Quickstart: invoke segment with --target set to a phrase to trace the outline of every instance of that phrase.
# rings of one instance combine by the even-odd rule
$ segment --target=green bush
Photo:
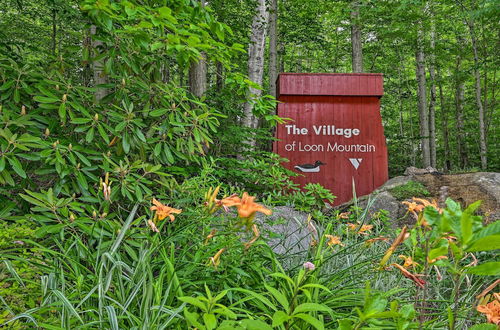
[[[389,191],[395,198],[399,200],[403,200],[408,199],[414,197],[426,197],[430,196],[430,192],[426,188],[424,185],[419,182],[414,181],[410,181],[405,184],[394,188]]]

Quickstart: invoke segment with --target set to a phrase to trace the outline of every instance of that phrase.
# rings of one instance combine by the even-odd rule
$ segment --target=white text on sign
[[[315,135],[334,136],[341,136],[346,138],[350,138],[353,136],[357,136],[361,133],[360,129],[356,128],[340,128],[333,125],[313,125],[313,131]],[[304,128],[297,127],[296,125],[285,125],[286,130],[288,135],[305,135],[309,134],[309,129],[304,127]]]

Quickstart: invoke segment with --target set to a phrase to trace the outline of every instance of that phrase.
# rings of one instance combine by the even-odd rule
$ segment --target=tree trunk
[[[278,70],[277,65],[277,25],[278,11],[277,0],[270,0],[269,35],[269,94],[276,97],[277,93],[276,88],[276,83]]]
[[[481,89],[481,83],[479,65],[480,65],[477,47],[477,41],[475,35],[474,26],[474,22],[471,20],[466,20],[469,29],[473,51],[474,59],[474,66],[475,88],[475,92],[476,104],[478,109],[479,121],[480,145],[480,151],[481,167],[484,171],[487,167],[487,153],[486,130],[485,125],[484,110],[482,102]]]
[[[419,115],[420,131],[423,167],[431,166],[429,136],[429,116],[427,108],[426,93],[425,59],[423,47],[423,34],[422,25],[420,21],[418,29],[416,59],[416,75],[418,86],[418,105]]]
[[[205,55],[206,54],[202,53],[202,58],[197,61],[191,62],[189,69],[189,91],[194,95],[199,98],[203,96],[206,91],[207,87],[206,80],[206,60]]]
[[[224,86],[224,67],[222,63],[218,61],[216,64],[216,90],[219,92],[221,92]]]
[[[93,70],[94,86],[97,86],[107,83],[107,77],[104,71],[104,61],[102,58],[98,60],[93,60],[92,65]],[[103,46],[102,41],[97,39],[96,36],[97,27],[91,24],[90,31],[92,39],[92,49],[94,53],[93,58],[96,58],[102,50]],[[97,87],[97,88],[94,94],[94,98],[96,102],[101,101],[108,93],[106,88],[102,87]]]
[[[456,109],[456,120],[457,142],[457,148],[459,159],[459,163],[462,170],[468,166],[468,159],[467,150],[465,142],[464,129],[464,104],[465,86],[465,82],[461,74],[461,55],[459,54],[457,58],[456,71],[456,91],[455,95]]]
[[[189,78],[189,91],[194,95],[199,98],[203,96],[206,91],[207,87],[207,68],[206,55],[203,51],[201,54],[201,58],[190,63],[188,80]],[[201,7],[205,7],[205,4],[203,0],[200,0]]]
[[[451,160],[450,153],[449,138],[448,121],[448,117],[447,108],[445,103],[440,72],[439,67],[437,68],[438,84],[440,101],[440,105],[442,125],[442,130],[444,149],[444,155],[443,166],[445,171],[451,170]]]
[[[266,6],[266,0],[258,0],[256,14],[253,19],[248,55],[248,75],[250,80],[259,85],[262,85],[264,66],[264,57],[266,34],[266,27],[268,20],[268,12]],[[263,90],[251,87],[249,88],[248,99],[244,106],[244,117],[242,122],[243,126],[250,128],[256,128],[258,122],[252,111],[253,109],[253,103],[252,99],[259,98]],[[255,141],[249,141],[249,144],[254,145]]]
[[[360,0],[353,0],[351,4],[352,5],[351,12],[351,33],[352,55],[352,72],[357,73],[363,72],[362,55],[362,48],[361,29],[359,21]]]
[[[436,138],[435,115],[436,93],[436,86],[435,63],[435,23],[432,21],[430,36],[431,49],[429,69],[430,81],[431,84],[430,89],[429,116],[429,134],[430,138],[429,142],[430,156],[430,163],[432,167],[436,168]]]

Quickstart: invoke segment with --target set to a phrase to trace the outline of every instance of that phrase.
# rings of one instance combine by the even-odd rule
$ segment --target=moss
[[[430,193],[423,184],[415,181],[410,181],[403,185],[394,188],[389,191],[395,198],[399,200],[403,200],[414,197],[426,197],[430,196]]]

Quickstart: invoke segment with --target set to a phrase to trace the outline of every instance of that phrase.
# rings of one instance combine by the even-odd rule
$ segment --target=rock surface
[[[370,213],[376,212],[381,209],[387,210],[391,219],[398,219],[403,217],[406,212],[404,205],[393,196],[391,194],[391,189],[404,185],[411,181],[419,182],[424,185],[431,195],[429,198],[435,198],[440,204],[444,206],[444,202],[448,197],[461,203],[463,208],[464,207],[478,200],[483,200],[478,214],[484,215],[486,223],[500,219],[500,173],[480,172],[475,173],[453,174],[447,175],[434,172],[430,173],[428,172],[424,174],[414,174],[406,176],[400,176],[391,179],[370,195],[364,196],[359,199],[358,204],[362,207],[370,206]],[[336,207],[335,209],[346,210],[353,204],[349,202]],[[411,171],[408,173],[418,173],[418,171]]]

